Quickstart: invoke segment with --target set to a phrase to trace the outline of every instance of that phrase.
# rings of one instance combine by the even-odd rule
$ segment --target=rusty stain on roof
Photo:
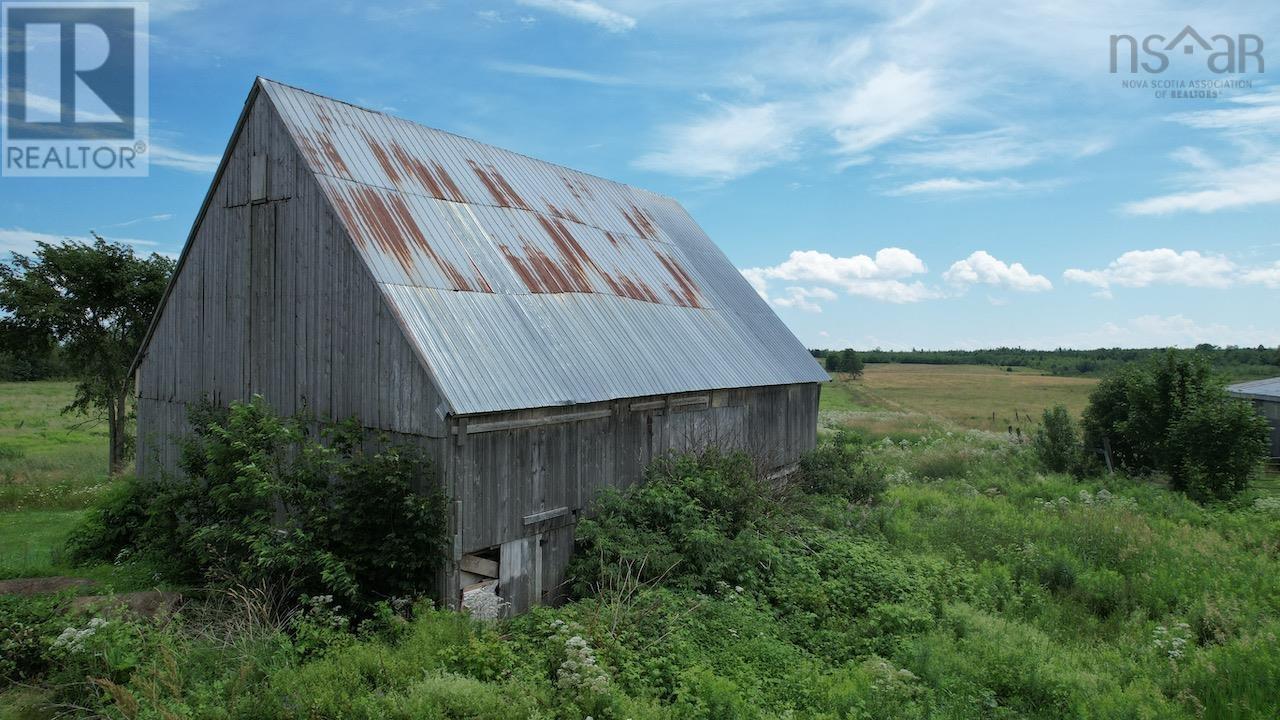
[[[487,169],[469,158],[467,162],[477,176],[489,191],[498,206],[528,210],[532,210],[510,185],[498,170],[490,164]]]
[[[470,414],[699,390],[824,381],[826,377],[808,353],[679,204],[672,199],[265,80],[259,81],[300,152],[301,172],[310,172],[419,357],[429,368],[451,413]],[[512,373],[492,362],[492,357],[521,357],[523,372]]]
[[[425,253],[450,280],[455,290],[467,291],[473,289],[465,276],[450,262],[435,251],[420,230],[409,209],[400,197],[390,194],[385,198],[375,190],[362,186],[354,186],[351,199],[339,197],[335,203],[344,220],[352,226],[367,229],[369,238],[382,249],[392,254],[403,268],[410,269],[415,264],[412,247],[416,246]],[[357,242],[365,242],[365,234],[356,234]],[[487,281],[480,277],[480,287],[487,286]]]

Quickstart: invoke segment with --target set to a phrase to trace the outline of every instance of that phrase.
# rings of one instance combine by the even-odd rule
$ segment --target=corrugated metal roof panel
[[[1230,385],[1227,389],[1229,393],[1239,397],[1245,397],[1253,399],[1280,400],[1280,377],[1272,378]]]
[[[698,390],[826,381],[826,374],[686,212],[671,199],[265,80],[262,84],[367,265],[455,413],[464,414],[577,403]]]

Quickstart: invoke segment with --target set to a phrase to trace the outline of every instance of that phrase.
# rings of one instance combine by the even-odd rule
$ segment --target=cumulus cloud
[[[818,313],[822,312],[822,307],[815,301],[834,301],[838,297],[836,293],[825,287],[813,287],[809,288],[792,286],[786,288],[786,295],[773,300],[774,304],[781,307],[789,307],[809,312]]]
[[[663,130],[662,149],[646,154],[635,162],[638,167],[678,175],[726,180],[744,175],[771,164],[787,155],[793,143],[795,132],[781,106],[771,103],[753,106],[725,106],[714,114],[684,125],[669,126]]]
[[[1237,270],[1235,263],[1224,256],[1190,251],[1178,252],[1168,248],[1125,252],[1105,268],[1090,270],[1072,268],[1063,272],[1066,280],[1091,285],[1106,291],[1113,287],[1144,287],[1155,284],[1184,285],[1182,286],[1221,288],[1231,285]]]
[[[1078,348],[1115,347],[1191,347],[1203,343],[1223,345],[1231,344],[1248,346],[1280,344],[1280,331],[1275,328],[1261,329],[1251,325],[1242,327],[1215,322],[1201,322],[1181,314],[1165,316],[1150,314],[1136,317],[1119,323],[1107,322],[1095,330],[1078,333],[1047,341],[1024,343],[1025,347],[1047,347],[1062,346]]]
[[[982,284],[1001,286],[1020,291],[1031,292],[1050,290],[1053,286],[1046,276],[1031,273],[1020,263],[1007,264],[984,251],[979,250],[972,253],[965,259],[954,262],[943,275],[944,280],[954,285],[963,286]]]
[[[610,32],[617,33],[629,31],[636,26],[636,20],[630,16],[605,7],[591,0],[517,0],[520,5],[548,11],[576,20],[595,25]]]
[[[793,251],[786,260],[776,266],[749,268],[740,271],[763,298],[779,306],[800,308],[802,304],[816,305],[816,300],[832,300],[834,295],[826,286],[831,286],[848,294],[893,303],[916,302],[940,296],[938,291],[910,278],[927,270],[922,260],[908,250],[897,248],[885,248],[876,252],[874,257],[863,254],[840,258],[814,250]],[[768,285],[772,280],[820,284],[805,288],[798,286],[787,287],[788,295],[781,298],[770,298]],[[816,294],[825,289],[830,295]],[[797,296],[795,290],[804,291]]]
[[[1272,289],[1280,289],[1280,262],[1277,262],[1268,267],[1259,268],[1246,271],[1242,277],[1243,282],[1251,284],[1260,284]]]

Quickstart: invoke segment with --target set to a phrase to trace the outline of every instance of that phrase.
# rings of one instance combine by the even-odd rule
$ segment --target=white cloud
[[[610,32],[618,33],[628,31],[636,27],[636,20],[632,17],[605,7],[591,0],[517,0],[519,4],[559,14],[569,18],[596,25]]]
[[[1072,268],[1064,271],[1064,278],[1069,281],[1083,283],[1107,290],[1114,286],[1125,287],[1144,287],[1154,284],[1180,285],[1194,287],[1224,288],[1231,285],[1237,270],[1235,263],[1224,256],[1191,251],[1177,252],[1167,247],[1153,250],[1128,251],[1102,269],[1088,270]]]
[[[770,280],[821,284],[834,287],[848,294],[893,303],[909,303],[939,297],[940,293],[918,281],[906,281],[910,276],[927,272],[924,263],[910,251],[899,248],[883,248],[872,257],[864,254],[846,257],[837,257],[818,251],[793,251],[785,261],[776,266],[745,269],[741,272],[763,298],[783,307],[798,306],[801,300],[812,302],[813,298],[828,299],[813,294],[818,288],[787,287],[788,292],[801,290],[809,294],[797,298],[794,293],[779,299],[770,299],[768,288]]]
[[[1021,182],[1007,178],[1001,178],[992,180],[972,179],[964,179],[952,177],[944,177],[925,180],[907,184],[891,190],[885,193],[891,195],[943,194],[969,194],[985,192],[993,192],[1016,191],[1029,187]]]
[[[1072,140],[1053,139],[1047,140],[1034,139],[1023,128],[1005,127],[986,131],[914,138],[911,145],[914,149],[899,153],[888,159],[894,164],[946,169],[964,172],[983,172],[1007,170],[1025,167],[1045,159],[1060,158],[1080,158],[1095,155],[1108,149],[1111,144],[1109,140],[1096,137]]]
[[[782,108],[776,104],[769,103],[755,106],[726,106],[714,115],[685,125],[668,127],[663,132],[663,149],[646,154],[634,162],[638,167],[677,175],[727,180],[744,175],[766,166],[788,155],[794,141],[794,128],[789,124]]]
[[[102,226],[107,228],[116,227],[125,227],[141,223],[150,222],[160,222],[169,220],[173,218],[173,213],[160,213],[131,219],[123,222]]]
[[[79,242],[91,242],[92,238],[86,233],[79,235],[63,235],[31,231],[23,228],[15,227],[13,228],[0,228],[0,260],[7,260],[10,253],[30,254],[37,249],[37,243],[59,244],[68,240],[73,240]],[[110,242],[139,246],[150,250],[159,244],[152,241],[128,238],[121,238],[107,235],[103,237]]]
[[[1280,202],[1280,154],[1253,163],[1223,168],[1197,167],[1195,174],[1186,176],[1183,183],[1191,187],[1183,191],[1166,194],[1124,204],[1121,210],[1132,215],[1162,215],[1180,212],[1209,213],[1224,210]]]
[[[195,173],[211,173],[216,170],[221,160],[221,156],[190,153],[166,146],[153,143],[150,147],[150,164],[164,166]]]
[[[892,62],[881,67],[865,82],[832,97],[829,102],[831,106],[827,120],[841,152],[846,155],[857,156],[895,138],[923,127],[933,120],[946,104],[946,96],[936,85],[933,75],[929,70],[907,71]]]
[[[1241,279],[1246,283],[1264,285],[1272,289],[1280,289],[1280,262],[1276,262],[1272,266],[1254,269],[1245,272]]]
[[[1280,329],[1272,328],[1262,329],[1252,326],[1239,327],[1216,322],[1204,323],[1180,314],[1166,316],[1151,314],[1135,317],[1119,323],[1108,322],[1093,330],[1037,341],[1018,343],[1024,347],[1048,348],[1053,347],[1089,348],[1110,347],[1191,347],[1203,343],[1248,346],[1280,344]]]
[[[628,79],[622,77],[589,72],[568,68],[530,64],[525,64],[498,62],[493,62],[488,65],[490,69],[500,72],[525,76],[564,80],[603,85],[618,85],[631,84]]]
[[[1007,264],[984,251],[979,250],[972,253],[966,259],[955,261],[943,275],[943,280],[958,286],[966,286],[980,283],[1001,286],[1020,291],[1029,292],[1045,291],[1052,288],[1052,284],[1045,276],[1031,273],[1020,263]]]
[[[789,307],[809,312],[818,313],[822,312],[822,307],[815,301],[833,301],[838,298],[837,294],[829,289],[822,287],[813,287],[809,288],[793,286],[786,288],[787,295],[773,300],[773,304],[782,307]]]
[[[1231,97],[1232,107],[1173,114],[1167,119],[1192,128],[1216,131],[1237,149],[1237,157],[1233,163],[1213,157],[1200,148],[1184,147],[1174,151],[1169,157],[1187,166],[1189,170],[1174,177],[1172,182],[1180,188],[1172,192],[1122,204],[1121,211],[1134,215],[1163,215],[1184,212],[1209,213],[1266,204],[1280,203],[1280,149],[1275,146],[1276,135],[1280,130],[1280,89]]]

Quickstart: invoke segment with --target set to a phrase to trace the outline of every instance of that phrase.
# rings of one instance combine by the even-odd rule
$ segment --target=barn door
[[[504,543],[501,547],[499,563],[498,594],[509,604],[511,613],[521,613],[535,605],[556,603],[566,595],[565,569],[572,552],[575,525],[570,524]]]

